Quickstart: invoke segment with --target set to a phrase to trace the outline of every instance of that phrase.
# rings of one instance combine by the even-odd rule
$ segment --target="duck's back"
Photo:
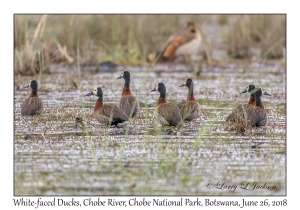
[[[243,124],[250,125],[253,127],[265,126],[267,121],[267,117],[266,112],[265,110],[257,106],[254,106],[250,104],[244,104],[242,105],[238,105],[233,111],[226,119],[226,121],[231,121],[239,124]]]
[[[122,97],[119,103],[119,108],[128,116],[130,116],[131,111],[132,113],[132,117],[136,116],[139,110],[139,104],[137,100],[134,96],[130,95],[131,96],[122,96]],[[133,112],[132,110],[133,108]]]
[[[194,119],[198,118],[200,114],[200,104],[196,101],[184,101],[180,103],[176,106],[179,108],[180,112],[180,114],[185,121],[192,121]]]
[[[40,98],[36,97],[29,97],[22,103],[21,108],[21,115],[28,116],[32,115],[39,114],[43,111],[43,104]]]
[[[119,108],[114,104],[104,104],[103,106],[96,110],[96,111],[94,114],[95,118],[100,122],[105,123],[109,123],[109,119],[112,118],[112,124],[120,123],[124,122],[128,120],[128,116]]]
[[[181,123],[182,119],[180,113],[180,112],[177,106],[171,103],[164,103],[160,104],[156,107],[159,117],[163,118],[169,125],[176,126],[180,121]]]

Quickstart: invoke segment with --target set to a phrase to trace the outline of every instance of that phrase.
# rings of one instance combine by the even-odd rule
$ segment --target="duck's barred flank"
[[[94,95],[98,97],[94,109],[94,117],[101,123],[107,126],[112,125],[118,126],[119,123],[122,123],[128,120],[128,116],[120,109],[119,109],[117,105],[113,104],[103,104],[103,93],[101,87],[97,87],[91,92],[85,95],[88,96]]]
[[[231,114],[226,118],[226,121],[229,121],[233,123],[233,129],[241,130],[245,130],[246,128],[257,127],[265,126],[267,122],[267,115],[263,105],[262,106],[261,97],[263,95],[271,95],[265,91],[265,90],[261,88],[257,88],[256,89],[254,85],[249,85],[245,90],[240,93],[245,93],[249,92],[251,94],[249,99],[248,104],[237,105],[233,110]]]
[[[169,103],[166,101],[166,88],[164,84],[163,83],[159,83],[155,86],[156,87],[149,92],[151,92],[158,91],[160,94],[157,104],[156,109],[156,113],[159,120],[163,127],[164,126],[174,126],[181,125],[182,123],[182,118],[179,111],[178,107],[175,104]]]

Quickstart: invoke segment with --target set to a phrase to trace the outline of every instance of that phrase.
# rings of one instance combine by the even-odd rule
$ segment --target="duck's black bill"
[[[90,96],[94,94],[91,92],[89,93],[88,93],[84,96]]]
[[[247,91],[245,90],[241,92],[240,93],[240,94],[245,93],[247,93]]]
[[[186,85],[184,84],[183,84],[178,87],[184,87]]]
[[[265,91],[264,95],[271,96],[271,94],[270,94],[266,92]]]
[[[29,85],[25,85],[27,86],[24,86],[24,88],[29,88]]]
[[[122,79],[124,77],[120,76],[116,79]]]
[[[156,91],[155,87],[154,89],[150,90],[150,92],[155,92]]]

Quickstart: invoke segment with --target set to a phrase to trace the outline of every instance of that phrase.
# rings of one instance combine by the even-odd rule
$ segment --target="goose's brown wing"
[[[181,46],[186,43],[187,43],[192,40],[196,37],[196,32],[192,32],[188,29],[187,29],[180,31],[174,34],[169,38],[167,42],[167,46],[164,51],[163,54],[164,57],[169,57],[174,55],[176,50]]]

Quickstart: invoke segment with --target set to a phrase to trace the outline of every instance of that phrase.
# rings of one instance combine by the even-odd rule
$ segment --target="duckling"
[[[119,102],[118,107],[130,118],[134,118],[132,117],[136,116],[139,111],[139,103],[135,97],[131,94],[130,85],[130,73],[126,70],[121,73],[120,77],[116,78],[119,79],[124,78],[125,82],[122,93],[122,96]]]
[[[101,87],[97,87],[91,92],[86,94],[85,96],[89,96],[94,95],[98,97],[94,109],[94,116],[99,122],[104,124],[108,126],[110,125],[114,125],[117,127],[119,127],[118,123],[122,123],[128,120],[128,116],[120,109],[114,104],[103,104],[103,93]]]
[[[32,80],[28,83],[30,84],[23,87],[26,88],[31,88],[31,93],[29,97],[22,103],[21,108],[21,115],[26,116],[41,114],[44,109],[43,103],[41,99],[38,97],[37,93],[38,85],[36,81],[34,80]]]
[[[151,53],[148,58],[150,62],[154,62],[157,57],[161,55],[161,59],[164,61],[165,60],[170,60],[171,57],[181,55],[189,55],[195,53],[200,46],[202,41],[202,37],[200,32],[193,21],[186,21],[188,22],[184,25],[182,29],[170,36],[165,45],[166,46],[164,50],[160,52],[155,53]]]
[[[188,78],[183,82],[185,83],[179,86],[180,87],[184,87],[184,86],[188,87],[189,90],[186,101],[184,101],[180,103],[177,105],[180,111],[181,116],[184,121],[191,121],[194,119],[198,118],[200,115],[200,105],[196,100],[194,97],[193,92],[193,83],[192,79]]]
[[[166,100],[166,88],[164,84],[163,83],[159,83],[154,87],[155,88],[149,91],[151,92],[158,91],[160,94],[156,107],[156,112],[159,120],[163,127],[164,126],[180,126],[182,123],[182,118],[180,114],[180,112],[178,108],[175,104],[169,103]]]
[[[256,89],[254,85],[249,85],[245,90],[240,93],[244,93],[248,92],[251,94],[249,99],[248,104],[246,104],[238,105],[226,119],[226,121],[229,121],[235,123],[237,129],[239,130],[243,130],[247,127],[258,127],[265,126],[267,121],[267,115],[263,105],[262,106],[261,97],[262,95],[266,95],[271,96],[271,94],[267,93],[265,89],[261,88],[257,88]]]

